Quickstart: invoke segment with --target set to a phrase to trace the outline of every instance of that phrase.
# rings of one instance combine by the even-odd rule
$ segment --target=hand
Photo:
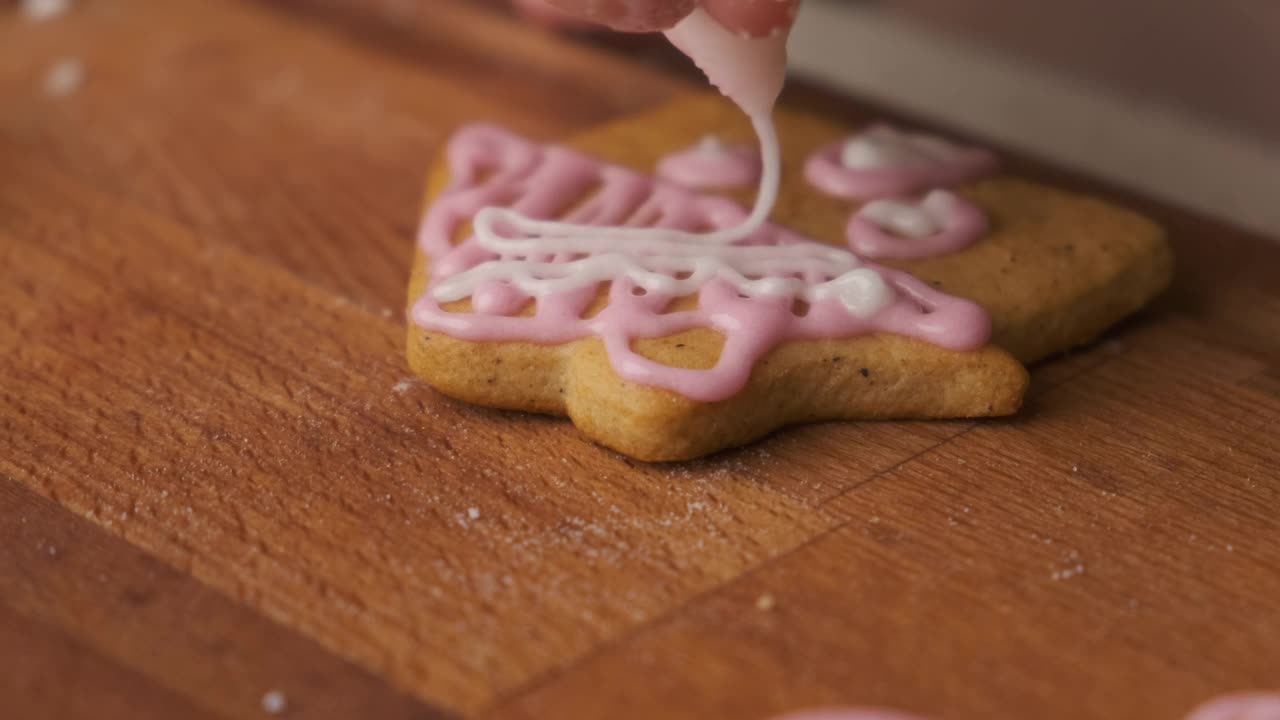
[[[530,16],[541,21],[557,24],[578,19],[605,25],[621,31],[644,32],[667,30],[680,21],[699,5],[713,17],[732,31],[759,37],[791,26],[801,0],[516,0],[517,7]]]

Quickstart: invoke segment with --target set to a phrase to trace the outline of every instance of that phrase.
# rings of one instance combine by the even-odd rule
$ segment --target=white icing
[[[917,167],[952,161],[962,152],[960,147],[938,137],[923,134],[906,132],[886,125],[876,125],[849,139],[841,148],[840,161],[844,167],[854,170],[871,170],[891,168]]]
[[[884,200],[876,200],[868,203],[859,210],[859,215],[866,218],[882,228],[898,235],[913,239],[921,239],[940,233],[950,225],[958,198],[951,192],[944,190],[933,190],[922,201]]]
[[[716,156],[724,154],[728,148],[717,135],[712,134],[703,137],[699,142],[696,147],[697,152],[711,156]]]
[[[891,302],[895,295],[882,276],[845,250],[814,243],[778,245],[737,245],[762,229],[777,199],[781,174],[781,154],[774,124],[768,113],[751,117],[761,143],[763,170],[756,203],[747,219],[733,227],[702,234],[666,228],[606,227],[533,219],[506,208],[486,207],[476,214],[473,224],[477,241],[499,257],[442,280],[431,291],[438,302],[451,302],[471,296],[480,285],[501,280],[536,298],[625,278],[644,290],[674,297],[695,294],[713,279],[725,280],[744,296],[792,296],[812,303],[838,298],[854,316],[871,317]]]
[[[765,223],[777,200],[781,176],[781,159],[779,142],[771,115],[753,116],[752,121],[760,140],[763,168],[756,202],[749,217],[736,227],[705,233],[697,233],[671,229],[604,227],[531,219],[506,208],[490,207],[479,211],[474,220],[475,232],[483,245],[496,251],[503,239],[494,226],[499,223],[546,246],[544,252],[555,252],[556,242],[569,239],[589,239],[599,244],[607,240],[623,241],[640,248],[651,241],[672,240],[704,245],[729,244],[743,240],[756,233]]]

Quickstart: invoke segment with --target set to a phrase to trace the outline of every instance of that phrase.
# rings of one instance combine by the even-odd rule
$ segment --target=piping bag
[[[781,178],[781,154],[772,112],[785,82],[788,32],[782,28],[766,37],[756,38],[735,34],[699,7],[665,34],[672,44],[693,60],[715,86],[749,116],[761,143],[762,172],[757,200],[749,217],[738,227],[717,234],[730,241],[749,237],[767,221],[777,200]]]
[[[753,118],[771,113],[785,82],[787,54],[786,47],[788,32],[779,31],[762,38],[744,37],[729,30],[699,7],[665,34],[672,44],[693,60],[719,90]]]
[[[637,239],[650,240],[655,238],[709,244],[730,244],[751,236],[766,223],[777,200],[781,178],[781,157],[772,111],[785,82],[787,33],[780,31],[763,38],[742,37],[727,29],[700,7],[665,34],[673,44],[692,59],[718,89],[749,115],[761,142],[762,170],[758,196],[750,215],[737,226],[704,233],[694,233],[669,229],[620,227],[610,228],[528,218],[508,208],[486,207],[476,214],[473,227],[478,237],[492,245],[504,239],[497,229],[499,221],[529,237]]]

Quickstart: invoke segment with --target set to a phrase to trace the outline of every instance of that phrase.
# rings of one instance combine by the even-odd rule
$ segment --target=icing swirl
[[[998,165],[995,156],[986,150],[958,145],[933,136],[902,131],[887,125],[874,125],[861,133],[821,149],[808,160],[805,170],[808,181],[821,191],[837,197],[867,200],[911,195],[937,188],[951,186],[988,174]]]
[[[882,199],[869,202],[857,211],[850,220],[847,231],[850,248],[860,255],[870,258],[918,259],[956,252],[973,244],[990,229],[986,214],[975,205],[947,190],[934,190],[919,201]]]
[[[751,148],[736,146],[726,146],[717,136],[709,135],[692,147],[664,157],[657,166],[657,174],[659,178],[690,189],[699,190],[748,186],[758,181],[761,175],[761,159],[759,153]]]

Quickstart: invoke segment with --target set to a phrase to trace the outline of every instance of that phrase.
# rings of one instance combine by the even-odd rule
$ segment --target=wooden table
[[[746,450],[676,467],[636,464],[586,443],[565,422],[469,408],[442,398],[409,376],[403,358],[402,300],[424,170],[452,127],[486,117],[548,140],[689,91],[693,85],[642,63],[538,35],[468,2],[406,3],[84,0],[72,14],[39,25],[0,15],[0,716],[19,718],[188,718],[261,716],[264,693],[280,691],[289,717],[750,718],[826,702],[889,705],[956,720],[1173,718],[1220,691],[1280,685],[1280,286],[1280,248],[1228,228],[1129,197],[1170,227],[1182,267],[1173,294],[1099,346],[1039,367],[1028,411],[1004,422],[835,424],[790,431]],[[68,57],[80,60],[84,84],[62,98],[44,92],[46,70]],[[856,119],[870,110],[803,87],[790,100]],[[1084,188],[1098,185],[1017,160],[1021,170]]]

